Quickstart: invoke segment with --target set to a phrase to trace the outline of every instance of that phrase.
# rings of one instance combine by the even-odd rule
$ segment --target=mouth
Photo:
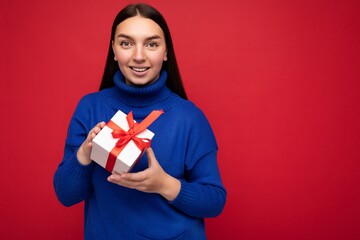
[[[132,71],[140,72],[144,72],[149,69],[151,68],[149,67],[134,67],[130,66],[130,69],[134,70]]]

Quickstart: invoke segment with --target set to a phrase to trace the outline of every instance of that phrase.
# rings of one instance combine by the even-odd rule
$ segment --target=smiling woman
[[[144,4],[133,4],[135,5],[130,5],[118,13],[114,20],[112,27],[105,69],[100,87],[100,90],[114,86],[113,76],[119,69],[118,61],[114,61],[115,57],[113,46],[116,42],[118,35],[115,34],[125,34],[126,40],[135,40],[131,38],[134,37],[122,32],[121,33],[117,32],[119,25],[127,21],[130,21],[131,18],[140,17],[146,22],[148,27],[155,27],[154,32],[147,36],[149,41],[154,37],[158,38],[159,37],[165,40],[166,53],[161,69],[166,71],[168,78],[166,85],[169,89],[177,94],[184,99],[188,99],[182,83],[174,49],[171,35],[167,24],[163,16],[154,8]],[[134,34],[134,29],[137,36],[141,31],[136,31],[136,28],[132,27],[132,34]],[[131,41],[123,44],[130,45]],[[138,26],[143,30],[143,26]],[[144,31],[149,33],[149,30]],[[151,42],[150,45],[154,45]],[[156,23],[154,24],[149,23]]]
[[[54,186],[58,198],[63,205],[70,206],[85,201],[85,239],[206,239],[204,218],[218,216],[223,210],[226,199],[226,191],[222,183],[217,163],[217,144],[211,126],[202,111],[188,100],[181,81],[169,30],[164,19],[159,12],[150,6],[142,4],[128,6],[117,14],[113,25],[106,67],[99,92],[87,95],[80,101],[70,122],[63,159],[54,175]],[[139,122],[146,122],[153,111],[160,109],[165,112],[148,128],[156,135],[146,153],[134,167],[132,172],[111,173],[90,159],[94,137],[105,127],[105,123],[119,110],[129,114]],[[136,126],[132,119],[128,121]],[[130,131],[132,137],[137,134]]]
[[[167,60],[166,46],[164,34],[161,28],[153,20],[140,16],[136,16],[127,19],[117,26],[115,34],[115,38],[112,43],[112,47],[114,52],[114,60],[118,62],[119,69],[123,73],[126,83],[130,85],[144,85],[149,84],[157,80],[159,77],[163,62]]]

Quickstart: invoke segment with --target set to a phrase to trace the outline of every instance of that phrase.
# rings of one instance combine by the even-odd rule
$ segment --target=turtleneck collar
[[[105,89],[101,93],[105,99],[105,100],[113,109],[122,111],[127,114],[132,111],[135,119],[141,119],[147,116],[153,110],[163,110],[166,112],[172,109],[184,99],[175,94],[166,86],[167,76],[167,72],[163,69],[158,79],[154,82],[145,86],[137,86],[127,85],[120,69],[114,76],[114,87]]]
[[[118,70],[114,76],[114,83],[121,96],[121,100],[127,105],[133,107],[146,107],[157,103],[162,101],[169,96],[171,92],[166,86],[167,74],[166,70],[162,70],[158,79],[152,83],[148,85],[144,86],[135,86],[126,84],[123,74]]]

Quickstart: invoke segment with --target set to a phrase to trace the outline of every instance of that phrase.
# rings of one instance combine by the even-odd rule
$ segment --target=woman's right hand
[[[90,130],[87,137],[80,147],[77,152],[77,157],[79,161],[82,165],[87,165],[91,163],[92,161],[90,158],[91,151],[92,147],[92,141],[94,137],[98,134],[105,125],[105,122],[99,122],[94,128]]]

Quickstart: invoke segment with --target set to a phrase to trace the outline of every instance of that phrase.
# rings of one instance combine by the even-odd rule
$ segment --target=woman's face
[[[121,71],[125,78],[126,83],[130,85],[145,85],[155,81],[159,78],[160,72],[163,62],[167,60],[166,52],[167,52],[164,34],[160,26],[151,19],[140,16],[137,16],[126,19],[117,26],[112,44],[114,55],[114,60],[116,60]]]

